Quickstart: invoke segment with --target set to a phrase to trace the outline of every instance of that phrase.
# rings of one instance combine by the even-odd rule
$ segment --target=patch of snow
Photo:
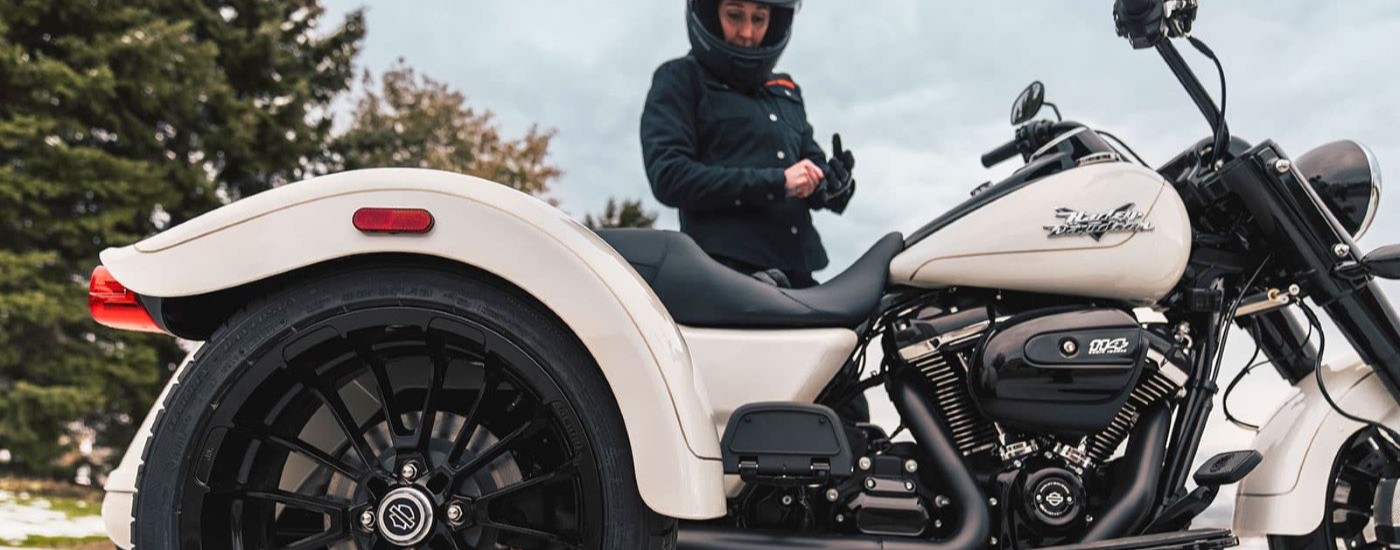
[[[0,544],[20,544],[30,536],[67,537],[77,538],[105,535],[104,525],[100,515],[85,516],[70,518],[62,512],[51,510],[51,503],[46,500],[37,500],[21,504],[20,500],[28,500],[24,493],[18,495],[5,491],[0,491]]]

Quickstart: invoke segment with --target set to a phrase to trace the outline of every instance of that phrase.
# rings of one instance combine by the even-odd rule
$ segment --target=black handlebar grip
[[[1019,153],[1018,140],[1013,140],[985,154],[981,157],[981,161],[984,167],[989,168],[1013,157]]]

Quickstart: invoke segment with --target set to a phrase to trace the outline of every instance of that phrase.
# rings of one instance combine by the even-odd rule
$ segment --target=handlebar
[[[1116,0],[1114,13],[1119,35],[1126,37],[1134,49],[1144,49],[1153,47],[1166,35],[1165,20],[1165,8],[1162,0]]]
[[[1019,153],[1019,138],[1006,143],[987,153],[981,157],[981,161],[984,167],[988,168],[1012,158]]]

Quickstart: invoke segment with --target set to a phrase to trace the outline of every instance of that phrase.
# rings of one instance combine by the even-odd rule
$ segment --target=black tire
[[[427,548],[467,548],[505,544],[535,547],[672,549],[675,545],[676,521],[653,514],[638,496],[628,439],[610,388],[586,349],[547,308],[503,282],[450,265],[404,265],[351,268],[307,277],[246,307],[218,329],[182,374],[158,413],[138,474],[132,535],[136,548],[391,548],[384,506],[380,506],[374,531],[354,523],[358,513],[373,512],[375,494],[388,502],[407,487],[439,500],[423,509],[464,501],[469,517],[486,517],[470,531],[447,525],[445,508],[438,508],[432,522],[448,539],[433,531],[412,545]],[[434,352],[419,361],[407,350],[399,363],[359,353],[363,346],[345,326],[363,327],[372,314],[386,319],[381,335],[413,334]],[[344,509],[297,508],[282,491],[292,459],[296,447],[312,465],[301,481],[359,479],[346,494],[327,492],[312,503],[333,502]],[[560,531],[554,540],[496,525],[495,510],[501,507],[522,518],[511,499],[568,510],[542,512],[541,519],[574,518],[578,532]],[[483,474],[455,470],[464,461],[491,469],[505,461],[521,473],[514,483],[544,481],[519,491],[500,491],[515,485],[491,486],[503,496],[478,503],[456,496]],[[399,381],[410,372],[410,360],[428,363],[422,388],[384,378],[369,378],[382,398],[370,417],[357,421],[344,396],[348,385],[392,370]],[[346,441],[326,449],[300,449],[316,414],[335,418]],[[323,365],[299,358],[301,341],[336,332],[324,346],[355,347],[349,359],[330,359]],[[511,449],[494,456],[473,456],[481,449],[466,449],[468,439],[541,449],[540,455],[557,453],[558,466]],[[482,372],[472,407],[462,406],[446,384],[471,376],[451,374],[474,365]],[[313,534],[287,543],[288,524],[311,525]],[[478,333],[483,340],[480,360],[448,358],[450,352],[466,357]],[[401,477],[405,460],[427,470],[412,483]],[[433,430],[468,435],[441,445]],[[395,407],[418,398],[430,414]],[[390,447],[372,451],[375,434],[385,434]],[[502,434],[518,415],[520,439]],[[355,531],[354,535],[331,544],[330,531]],[[240,542],[215,540],[218,529],[234,533]],[[345,374],[357,360],[365,366],[366,374]],[[394,319],[433,319],[407,328]],[[268,419],[262,428],[243,428],[248,419]],[[318,397],[319,405],[293,406],[308,396]],[[342,421],[332,401],[339,402],[351,422]],[[370,503],[357,510],[351,505],[360,494]],[[291,436],[276,433],[305,419]],[[262,469],[277,468],[279,449],[282,474],[263,474]],[[414,422],[415,436],[394,431]],[[314,536],[315,525],[326,525],[322,539]],[[265,398],[279,395],[283,400],[271,405]],[[447,420],[461,421],[460,433]],[[492,379],[493,367],[505,374]],[[371,354],[399,353],[382,349]]]
[[[1342,446],[1331,470],[1327,492],[1328,497],[1320,525],[1309,534],[1297,536],[1269,535],[1268,540],[1270,550],[1355,550],[1384,549],[1386,545],[1376,540],[1373,531],[1367,527],[1372,523],[1370,511],[1374,502],[1377,485],[1383,477],[1388,477],[1400,460],[1400,451],[1372,426],[1357,432]]]

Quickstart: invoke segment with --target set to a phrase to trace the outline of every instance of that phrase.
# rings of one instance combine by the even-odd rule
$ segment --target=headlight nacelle
[[[1359,239],[1369,228],[1374,220],[1378,206],[1381,189],[1381,173],[1375,156],[1365,145],[1349,140],[1342,140],[1317,147],[1298,158],[1295,164],[1332,214],[1351,235],[1353,239]]]

